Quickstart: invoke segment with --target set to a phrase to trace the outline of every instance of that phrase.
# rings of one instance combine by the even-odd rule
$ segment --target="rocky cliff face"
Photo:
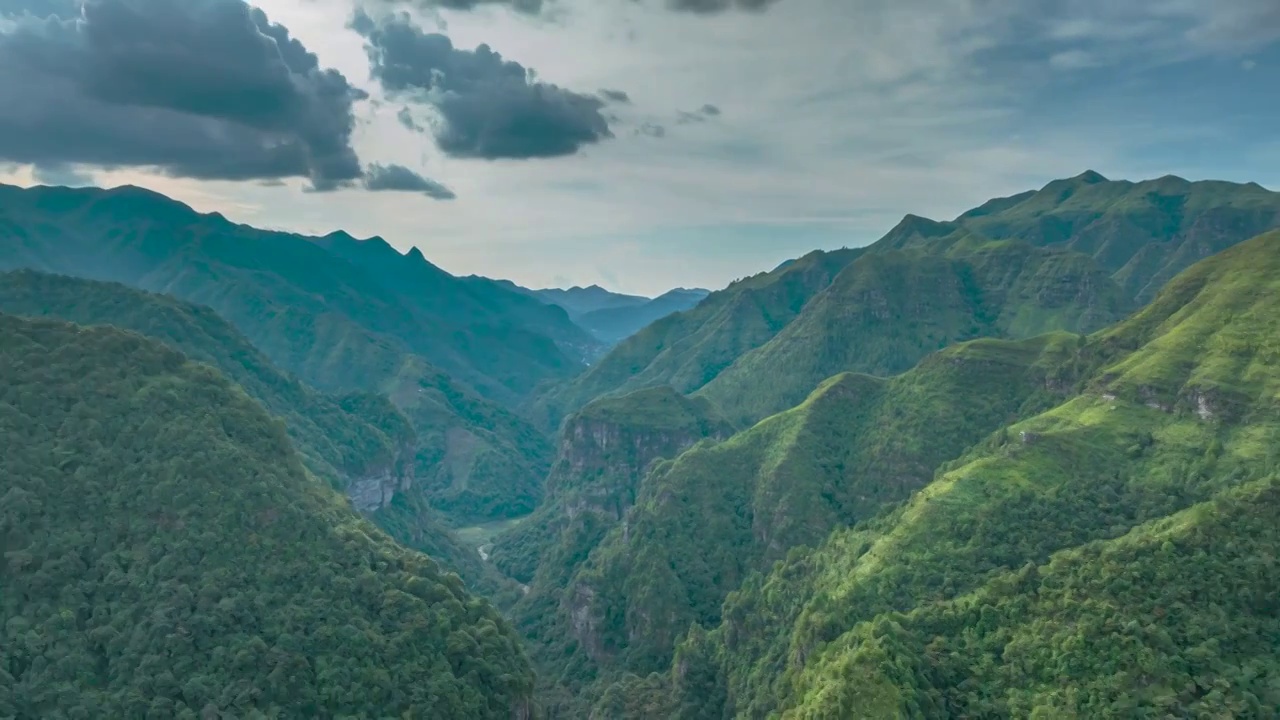
[[[703,440],[727,438],[733,431],[706,401],[687,398],[668,387],[644,389],[628,395],[596,401],[566,421],[546,486],[547,500],[535,515],[494,545],[494,564],[531,586],[530,590],[515,611],[518,623],[528,627],[540,646],[548,647],[555,642],[574,641],[592,658],[600,658],[609,651],[602,632],[606,623],[594,615],[591,586],[570,582],[589,555],[611,530],[623,524],[649,468],[661,459],[672,459]]]
[[[722,439],[727,436],[728,428],[694,425],[678,428],[657,428],[610,419],[576,416],[565,425],[557,457],[547,483],[548,497],[562,502],[566,519],[573,520],[585,512],[595,513],[616,522],[635,501],[637,487],[645,472],[655,460],[674,457],[705,438]]]
[[[413,454],[413,448],[408,446],[398,448],[393,456],[376,463],[371,463],[361,472],[349,474],[346,478],[347,482],[346,493],[354,507],[362,513],[372,513],[389,505],[397,492],[404,492],[413,487],[414,479],[413,465],[409,460]]]

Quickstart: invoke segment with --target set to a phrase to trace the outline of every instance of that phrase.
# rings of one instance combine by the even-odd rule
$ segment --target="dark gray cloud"
[[[427,132],[426,128],[416,120],[411,110],[408,106],[402,106],[396,116],[399,123],[407,129],[416,132]]]
[[[547,6],[554,4],[554,0],[381,0],[385,4],[404,4],[411,5],[424,9],[443,9],[467,11],[486,5],[506,5],[519,12],[527,14],[538,14]],[[733,10],[751,11],[756,12],[764,10],[778,0],[660,0],[666,8],[674,11],[701,14],[713,14]]]
[[[425,9],[444,9],[460,11],[470,11],[482,6],[491,5],[506,5],[519,12],[527,14],[538,14],[544,9],[544,0],[382,0],[383,4],[398,5],[410,5]]]
[[[321,68],[316,58],[282,26],[270,22],[265,14],[240,0],[93,0],[83,2],[19,0],[24,15],[13,14],[0,31],[0,158],[39,166],[75,163],[108,167],[147,166],[175,176],[227,180],[308,177],[316,189],[332,189],[359,179],[362,170],[351,144],[353,102],[366,96],[337,71]],[[56,14],[41,22],[32,17],[36,11]]]
[[[15,17],[26,14],[38,18],[54,17],[69,18],[78,14],[83,0],[0,0],[0,17]]]
[[[402,165],[392,164],[387,165],[371,164],[366,170],[364,184],[366,189],[372,191],[397,191],[421,193],[438,200],[451,200],[456,198],[456,194],[444,185],[425,177]]]
[[[703,14],[713,14],[731,10],[739,10],[753,12],[761,12],[778,0],[666,0],[666,6],[671,10]]]
[[[447,35],[423,32],[405,13],[389,15],[376,20],[359,10],[349,25],[365,37],[373,76],[391,97],[430,104],[438,111],[441,120],[432,127],[440,150],[454,157],[494,159],[555,157],[573,154],[584,146],[613,136],[602,110],[605,102],[597,96],[581,94],[536,80],[532,72],[516,62],[507,60],[484,44],[471,51],[455,48]]]
[[[645,122],[640,127],[635,130],[636,134],[640,134],[659,139],[666,137],[666,128],[660,124],[652,122]]]
[[[631,100],[628,94],[624,91],[613,89],[602,89],[597,92],[601,97],[607,101],[624,104],[630,104]]]
[[[33,176],[37,183],[49,186],[59,186],[74,187],[89,186],[94,184],[94,180],[91,174],[79,170],[73,166],[62,164],[53,164],[51,165],[36,165],[33,170]]]
[[[706,122],[708,119],[720,116],[722,112],[719,107],[711,104],[706,104],[698,110],[693,112],[683,111],[678,111],[676,120],[677,124],[685,124]]]

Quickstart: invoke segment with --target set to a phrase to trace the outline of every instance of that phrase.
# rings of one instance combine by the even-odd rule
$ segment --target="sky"
[[[479,274],[537,287],[598,284],[621,292],[656,295],[672,287],[717,288],[810,251],[872,243],[908,212],[945,220],[981,203],[1092,169],[1116,180],[1165,176],[1280,184],[1280,2],[1269,0],[269,0],[0,0],[0,183],[139,185],[254,226],[313,234],[342,229],[358,237],[381,236],[402,251],[414,246],[454,275]]]

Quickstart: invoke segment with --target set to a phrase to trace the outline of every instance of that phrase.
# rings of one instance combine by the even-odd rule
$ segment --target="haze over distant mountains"
[[[509,281],[500,281],[513,289],[565,309],[573,321],[607,346],[612,346],[638,332],[648,325],[669,315],[691,309],[712,292],[704,289],[676,288],[654,298],[614,293],[594,284],[587,287],[575,286],[567,289],[555,288],[533,290],[521,287]]]

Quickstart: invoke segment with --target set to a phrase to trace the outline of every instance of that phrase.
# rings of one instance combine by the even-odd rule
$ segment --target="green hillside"
[[[434,506],[459,523],[526,515],[536,505],[553,450],[550,439],[506,409],[540,381],[571,374],[581,366],[556,345],[591,342],[561,311],[490,282],[453,278],[415,254],[401,255],[381,240],[357,241],[339,233],[319,239],[264,231],[230,223],[218,215],[201,215],[170,199],[131,186],[112,190],[52,188],[21,189],[0,185],[0,268],[29,267],[84,277],[114,280],[210,306],[278,367],[327,393],[385,393],[409,416],[420,437],[411,461]]]
[[[688,398],[667,387],[654,387],[596,401],[566,421],[558,454],[547,481],[547,499],[528,523],[496,540],[492,560],[506,573],[533,586],[535,599],[541,592],[560,592],[571,575],[611,527],[615,526],[635,503],[641,479],[654,461],[675,456],[703,439],[728,437],[730,429],[706,402]]]
[[[339,496],[307,475],[283,425],[216,371],[135,333],[0,316],[0,432],[5,449],[0,462],[0,717],[381,717],[386,715],[505,718],[528,715],[533,679],[522,650],[504,620],[427,557],[399,548],[345,507]]]
[[[542,498],[544,481],[554,450],[549,438],[520,416],[466,390],[441,371],[416,356],[405,357],[394,375],[380,387],[410,419],[419,432],[418,448],[414,458],[415,477],[432,505],[460,523],[517,517],[531,512]]]
[[[962,215],[954,221],[990,239],[1020,239],[1040,246],[1057,247],[1087,254],[1110,271],[1129,297],[1144,303],[1150,301],[1168,280],[1195,262],[1280,225],[1280,193],[1269,191],[1254,183],[1242,184],[1218,181],[1191,182],[1173,175],[1140,182],[1111,181],[1091,170],[1073,178],[1053,181],[1037,191],[991,201]]]
[[[1084,255],[1042,249],[1017,241],[991,242],[959,229],[951,234],[931,236],[930,244],[917,249],[867,252],[848,265],[826,289],[816,295],[793,322],[762,346],[743,355],[698,392],[719,407],[733,421],[743,426],[800,403],[816,385],[837,372],[856,371],[884,377],[910,369],[924,356],[954,343],[980,337],[1028,337],[1051,331],[1087,332],[1119,320],[1130,307],[1120,290],[1101,268]]]
[[[309,470],[349,496],[357,508],[371,514],[382,528],[407,546],[426,552],[477,585],[494,591],[500,584],[475,553],[453,537],[428,493],[432,486],[418,479],[416,458],[429,452],[431,437],[421,438],[409,420],[383,396],[363,393],[330,398],[283,374],[212,310],[166,296],[134,290],[123,285],[24,271],[0,274],[0,312],[23,316],[55,318],[82,325],[111,325],[147,336],[221,371],[268,411],[285,422],[291,440]]]
[[[347,411],[339,398],[326,396],[281,373],[238,332],[208,308],[180,301],[168,296],[138,291],[116,283],[105,283],[24,270],[0,274],[0,312],[15,315],[59,319],[82,325],[113,325],[155,339],[196,360],[215,367],[286,424],[291,438],[309,468],[342,492],[364,478],[386,475],[394,479],[407,473],[401,454],[411,455],[414,433],[409,421],[384,399],[374,395],[351,405],[365,409],[369,417]]]
[[[561,419],[602,395],[628,392],[646,387],[668,385],[685,394],[702,387],[744,353],[765,343],[796,317],[807,302],[830,283],[839,271],[861,253],[856,250],[811,253],[787,266],[733,283],[724,290],[713,292],[692,309],[664,317],[619,344],[578,378],[547,389],[530,405],[532,418],[548,427],[555,427]]]
[[[753,571],[765,569],[797,546],[818,544],[830,531],[875,516],[884,507],[903,500],[932,480],[935,467],[1006,423],[1057,402],[1068,383],[1063,365],[1076,351],[1077,336],[1057,334],[1015,344],[980,340],[933,355],[911,372],[888,380],[846,373],[824,383],[803,403],[719,444],[703,443],[654,468],[642,482],[637,506],[626,516],[626,528],[612,530],[563,592],[561,631],[544,633],[556,643],[571,643],[605,672],[620,669],[645,673],[668,666],[675,641],[692,622],[715,623],[725,597]]]
[[[361,242],[340,233],[317,239],[234,224],[217,214],[204,215],[159,194],[129,186],[109,190],[0,186],[0,270],[25,268],[114,281],[208,305],[233,324],[279,366],[319,389],[334,392],[367,391],[395,374],[406,355],[418,355],[487,398],[513,406],[542,381],[571,376],[584,366],[572,347],[591,341],[563,312],[491,282],[463,281],[433,267],[416,252],[403,257],[378,238]]]
[[[528,585],[526,593],[510,613],[517,625],[533,642],[545,684],[544,698],[566,703],[563,694],[573,692],[572,670],[562,666],[568,659],[574,666],[590,662],[589,656],[581,654],[570,660],[563,651],[573,645],[574,621],[567,617],[565,586],[611,530],[619,527],[635,502],[644,473],[658,460],[675,457],[695,444],[727,437],[732,430],[705,401],[688,398],[667,387],[652,387],[621,396],[602,398],[579,411],[565,422],[559,451],[547,482],[547,500],[532,516],[497,539],[490,558],[500,570]]]
[[[1250,708],[1274,708],[1280,668],[1274,661],[1277,615],[1274,534],[1254,529],[1275,499],[1280,456],[1280,234],[1273,231],[1200,263],[1173,280],[1154,302],[1129,320],[1091,337],[1075,356],[1080,392],[1052,409],[1001,429],[959,458],[940,464],[937,478],[900,507],[828,538],[817,549],[794,552],[768,574],[752,576],[729,597],[711,634],[695,633],[676,661],[689,717],[717,717],[721,705],[740,716],[871,717],[943,713],[1003,717],[1112,717],[1159,716],[1251,716]]]

